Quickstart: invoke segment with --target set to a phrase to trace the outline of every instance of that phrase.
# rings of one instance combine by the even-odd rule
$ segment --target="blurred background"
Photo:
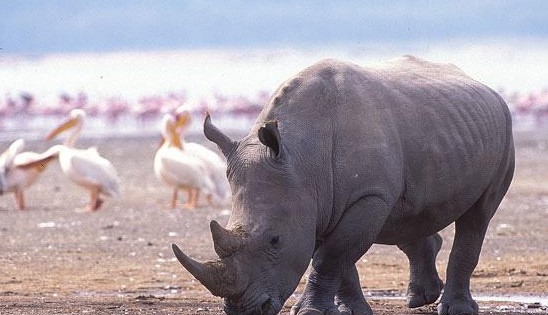
[[[58,1],[23,0],[0,2],[0,141],[17,138],[39,139],[74,108],[84,108],[91,117],[85,128],[84,136],[155,135],[159,133],[158,123],[162,114],[185,104],[199,120],[208,109],[224,127],[247,130],[270,95],[285,79],[322,58],[338,58],[364,65],[372,64],[407,54],[435,61],[453,63],[472,76],[500,92],[511,107],[517,129],[548,129],[548,2],[544,1],[294,1],[129,1]],[[200,124],[194,123],[192,129],[199,133]]]

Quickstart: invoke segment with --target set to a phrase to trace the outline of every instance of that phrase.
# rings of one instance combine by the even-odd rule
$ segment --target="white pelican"
[[[115,169],[111,163],[106,159],[100,156],[96,148],[78,149],[73,147],[80,134],[86,114],[82,109],[75,109],[70,112],[70,119],[65,122],[50,132],[45,140],[50,140],[66,130],[72,129],[73,130],[69,137],[65,140],[64,145],[58,145],[51,148],[50,150],[58,153],[61,170],[67,177],[80,186],[88,190],[90,197],[90,201],[86,209],[90,211],[95,211],[99,209],[103,202],[99,197],[100,194],[117,198],[120,196],[118,183],[118,177]]]
[[[213,151],[200,144],[191,142],[185,142],[184,137],[184,131],[191,121],[191,116],[189,111],[180,107],[176,112],[177,131],[178,131],[182,146],[184,150],[202,160],[206,168],[207,173],[214,185],[214,190],[210,192],[207,197],[209,203],[212,204],[214,203],[221,204],[226,201],[230,192],[230,187],[226,175],[227,166],[226,161]]]
[[[184,149],[177,133],[178,124],[173,115],[167,114],[163,116],[162,125],[162,129],[163,143],[156,153],[154,161],[154,170],[157,177],[166,184],[173,187],[173,192],[170,206],[173,210],[177,204],[178,189],[186,190],[187,194],[187,203],[182,207],[189,208],[196,208],[200,193],[203,189],[207,194],[214,190],[214,186],[211,180],[207,174],[207,170],[204,162]]]
[[[0,157],[0,194],[7,192],[13,192],[18,209],[25,210],[24,190],[34,183],[38,177],[45,169],[47,165],[51,160],[56,158],[56,154],[45,153],[41,154],[29,151],[21,152],[25,144],[23,139],[18,139],[11,144],[8,149],[4,151]]]

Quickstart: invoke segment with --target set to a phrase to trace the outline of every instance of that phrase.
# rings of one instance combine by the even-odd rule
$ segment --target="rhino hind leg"
[[[484,211],[475,207],[469,210],[460,218],[455,222],[455,237],[447,268],[447,276],[445,289],[438,308],[438,314],[442,315],[471,314],[469,315],[478,314],[478,305],[472,298],[470,291],[470,277],[478,262],[482,244],[490,217],[483,216]]]
[[[442,237],[437,233],[410,243],[398,244],[398,247],[405,253],[409,260],[410,278],[407,293],[407,304],[409,308],[414,308],[433,303],[437,300],[441,293],[443,286],[443,281],[439,278],[436,266],[436,257],[442,245]]]
[[[446,285],[438,309],[438,314],[443,315],[478,314],[478,305],[472,298],[470,291],[470,280],[472,273],[478,262],[481,249],[490,219],[491,219],[503,198],[510,184],[513,173],[513,160],[505,172],[499,172],[503,177],[487,188],[478,201],[455,222],[455,236],[447,268],[447,274]]]

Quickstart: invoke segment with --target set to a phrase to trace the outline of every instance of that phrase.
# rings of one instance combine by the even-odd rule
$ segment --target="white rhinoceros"
[[[445,289],[438,308],[438,314],[477,314],[478,308],[469,291],[471,274],[476,266],[488,224],[510,185],[514,168],[514,152],[510,113],[503,99],[491,89],[469,77],[453,65],[433,63],[407,56],[374,68],[366,68],[334,60],[326,60],[309,67],[281,85],[266,105],[248,136],[239,141],[232,140],[212,124],[208,115],[204,125],[205,136],[218,145],[228,160],[227,174],[232,188],[232,212],[226,229],[213,220],[210,226],[218,260],[202,263],[189,258],[174,244],[173,249],[181,264],[215,295],[225,297],[225,313],[230,314],[277,314],[295,289],[312,259],[311,270],[304,293],[292,309],[291,314],[372,314],[362,292],[355,264],[373,243],[397,245],[408,256],[411,276],[408,291],[408,306],[415,307],[435,302],[443,286],[435,266],[435,259],[441,245],[441,237],[436,233],[455,221],[456,227],[455,237],[448,265]]]

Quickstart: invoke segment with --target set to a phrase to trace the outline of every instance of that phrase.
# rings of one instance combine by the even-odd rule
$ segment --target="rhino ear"
[[[258,136],[261,143],[270,148],[274,154],[275,158],[279,158],[281,154],[281,138],[278,127],[278,121],[267,121],[258,131]]]

